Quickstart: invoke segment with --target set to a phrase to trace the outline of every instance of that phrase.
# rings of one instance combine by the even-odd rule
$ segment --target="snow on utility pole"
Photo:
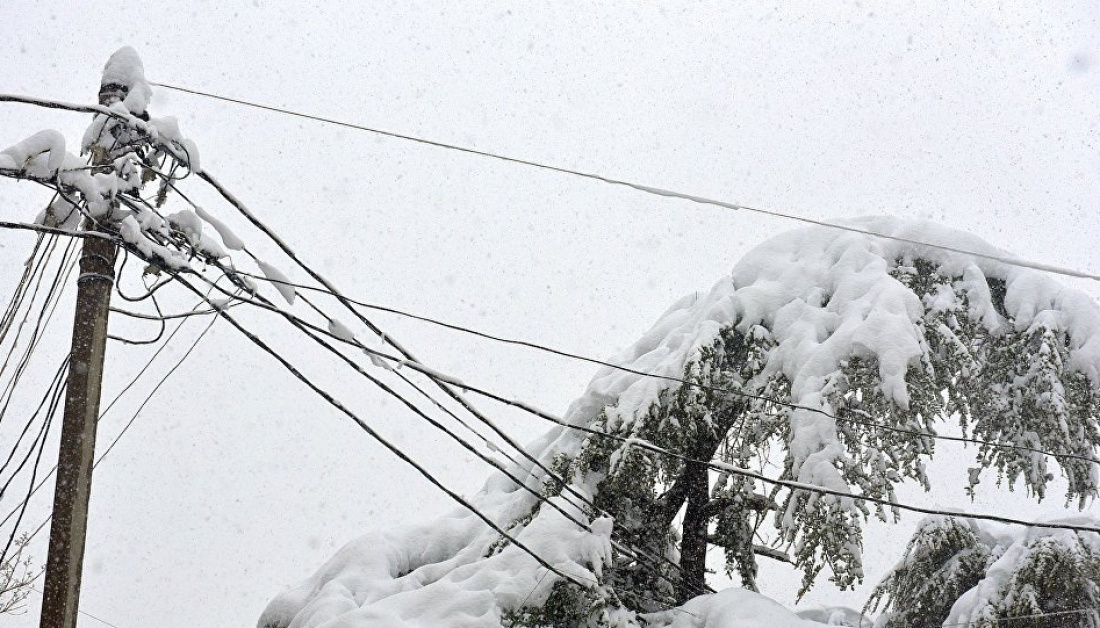
[[[85,237],[82,250],[63,421],[40,628],[74,628],[76,623],[85,546],[88,511],[106,342],[110,295],[114,284],[114,269],[117,247],[110,239]],[[115,55],[105,68],[99,95],[99,104],[109,106],[126,98],[130,86],[116,81],[119,71],[112,72],[112,63],[118,63]],[[96,145],[92,149],[93,166],[110,166],[112,162],[109,152]],[[84,230],[100,230],[100,226],[85,217]]]

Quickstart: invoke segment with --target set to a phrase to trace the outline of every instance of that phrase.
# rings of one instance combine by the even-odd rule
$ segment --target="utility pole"
[[[85,238],[82,246],[63,423],[61,438],[40,628],[75,628],[78,611],[97,423],[99,412],[110,298],[114,282],[114,270],[117,248],[111,240],[100,238]],[[108,106],[125,98],[128,88],[114,83],[100,85],[99,104]],[[112,161],[106,150],[93,150],[93,166],[109,166]],[[96,232],[100,227],[86,218],[82,229]]]

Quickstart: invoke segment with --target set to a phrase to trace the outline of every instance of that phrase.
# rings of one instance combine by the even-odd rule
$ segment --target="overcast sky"
[[[932,218],[976,233],[1021,257],[1100,273],[1100,11],[1095,2],[899,3],[743,3],[703,5],[620,3],[588,4],[347,2],[34,3],[0,0],[0,90],[84,103],[95,99],[102,64],[122,44],[138,49],[150,79],[681,191],[823,219],[873,214]],[[711,286],[752,246],[797,224],[647,195],[636,191],[157,89],[152,115],[173,115],[201,150],[203,164],[349,295],[603,358],[630,344],[678,297]],[[82,608],[121,627],[252,626],[269,597],[310,573],[342,544],[364,531],[447,512],[453,504],[220,322],[146,409],[95,475]],[[376,320],[433,367],[559,413],[584,389],[593,367],[468,338],[388,316]],[[272,319],[253,315],[247,320],[387,435],[464,493],[476,491],[488,472],[409,414],[338,369]],[[912,502],[1035,515],[1055,511],[1061,500],[1037,507],[991,491],[970,506],[962,489],[961,463],[944,465],[935,494],[907,493]],[[0,108],[0,147],[44,128],[58,128],[76,145],[88,120],[80,116],[5,103]],[[111,439],[203,326],[189,322],[147,377],[102,423],[101,443]],[[306,277],[195,181],[184,188],[295,280]],[[869,585],[896,560],[915,518],[894,529],[872,525],[867,539]],[[0,216],[30,221],[48,197],[30,185],[0,180]],[[0,289],[8,295],[33,240],[27,234],[0,233]],[[132,378],[151,351],[112,345],[108,353],[107,399]],[[65,302],[54,324],[55,337],[31,373],[39,388],[66,349],[72,302]],[[537,420],[480,403],[524,441],[546,429]],[[798,576],[770,568],[764,592],[790,605]],[[823,580],[807,600],[859,605],[868,590],[841,596]],[[37,593],[15,626],[37,626]],[[48,494],[32,505],[34,526],[49,512]],[[178,290],[169,305],[189,308],[194,301]],[[117,329],[137,335],[156,331],[123,324]],[[1063,280],[1097,296],[1090,282]],[[46,533],[32,549],[44,559]]]

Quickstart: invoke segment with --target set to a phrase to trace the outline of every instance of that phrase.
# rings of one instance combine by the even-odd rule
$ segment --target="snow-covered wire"
[[[151,85],[186,93],[321,122],[436,147],[579,177],[612,185],[623,186],[648,194],[732,210],[750,212],[828,228],[968,255],[1012,265],[1070,277],[1100,281],[1100,275],[1067,267],[1041,263],[1019,258],[982,253],[946,245],[936,244],[774,210],[729,202],[573,169],[552,165],[428,139],[285,109],[182,87],[150,81]]]
[[[923,438],[977,445],[1000,449],[1022,451],[1050,456],[1056,458],[1075,459],[1100,465],[1098,458],[1076,454],[1052,452],[1027,446],[1008,443],[999,443],[961,436],[953,436],[883,424],[872,420],[839,416],[822,409],[786,401],[773,397],[746,392],[742,390],[704,384],[669,375],[647,372],[595,358],[524,340],[504,337],[395,308],[361,301],[350,297],[343,297],[354,305],[368,309],[389,313],[490,340],[516,346],[520,346],[566,358],[602,366],[642,377],[658,379],[702,390],[766,402],[781,407],[815,413],[829,418],[837,422],[858,425]],[[254,279],[320,293],[332,295],[330,291],[324,288],[270,278],[265,276],[236,269],[236,273]],[[850,410],[866,417],[871,415],[857,409]]]
[[[102,239],[113,240],[114,238],[109,234],[92,231],[79,231],[46,226],[38,224],[8,221],[0,221],[0,229],[22,230],[40,233],[40,234],[64,236],[65,237],[83,239]]]
[[[919,506],[829,488],[813,484],[769,477],[761,473],[724,463],[696,459],[665,449],[641,439],[624,437],[584,426],[572,424],[552,414],[539,409],[525,402],[503,396],[438,372],[421,364],[350,342],[339,337],[290,313],[269,306],[265,308],[296,320],[301,326],[310,328],[318,334],[328,336],[334,340],[356,346],[377,357],[415,370],[430,378],[446,383],[515,408],[566,428],[588,433],[596,437],[610,439],[660,455],[677,459],[683,462],[703,465],[715,471],[749,478],[775,486],[849,499],[859,502],[868,502],[923,514],[951,516],[967,519],[984,520],[1033,528],[1060,529],[1100,533],[1100,527],[1086,526],[1064,523],[1053,523],[1022,520],[999,515],[947,510]]]
[[[283,356],[255,334],[244,327],[225,310],[219,310],[218,315],[225,319],[253,343],[273,358],[296,378],[336,409],[349,418],[361,429],[403,461],[411,466],[433,485],[476,516],[513,545],[525,552],[541,565],[581,588],[588,588],[573,576],[556,568],[504,529],[458,493],[447,487],[422,465],[414,460],[399,447],[389,441],[334,396],[305,375]],[[181,284],[197,295],[202,296],[202,292],[187,281],[183,276],[169,270]]]
[[[400,362],[412,362],[426,369],[406,348],[368,319],[347,300],[331,282],[301,260],[286,242],[254,214],[230,191],[208,172],[204,170],[197,175],[209,184],[232,206],[270,239],[289,257],[319,283],[349,311],[371,330],[381,336],[383,340],[401,354],[405,358]],[[536,457],[527,452],[522,446],[454,389],[454,383],[437,376],[430,378],[441,390],[493,431],[521,455],[561,484],[570,493],[593,506],[599,512],[604,512],[577,491],[566,481]],[[168,182],[169,186],[179,192],[172,182]],[[190,203],[190,198],[182,197]]]

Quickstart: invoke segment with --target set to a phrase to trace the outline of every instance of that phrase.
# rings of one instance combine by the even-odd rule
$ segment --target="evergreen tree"
[[[1036,530],[1029,533],[996,535],[974,524],[950,518],[931,518],[922,522],[907,548],[902,560],[875,589],[864,611],[874,611],[881,605],[887,611],[876,625],[882,628],[929,628],[963,624],[981,628],[1004,626],[1043,628],[1053,625],[1066,628],[1097,628],[1100,624],[1100,534],[1065,531]]]
[[[783,560],[801,569],[804,593],[824,570],[838,587],[850,588],[863,579],[862,525],[868,518],[895,519],[899,512],[858,499],[776,488],[742,474],[742,470],[894,502],[897,486],[906,481],[929,487],[927,464],[935,457],[937,431],[952,423],[966,436],[983,441],[962,490],[974,491],[985,475],[994,473],[997,485],[1044,499],[1056,468],[1067,480],[1066,498],[1082,505],[1097,494],[1097,466],[1091,459],[1100,443],[1100,311],[1094,302],[1036,272],[995,261],[1002,253],[973,237],[929,224],[880,218],[860,220],[858,227],[897,237],[893,240],[818,228],[794,231],[758,247],[706,295],[692,295],[674,305],[636,345],[614,360],[634,372],[604,368],[568,412],[565,421],[615,438],[557,427],[529,449],[565,479],[565,485],[526,463],[512,469],[539,487],[547,498],[608,529],[617,549],[599,555],[571,548],[577,529],[559,521],[558,539],[536,538],[594,585],[583,587],[531,570],[508,571],[508,583],[529,589],[515,596],[490,588],[502,616],[516,626],[610,626],[663,625],[669,609],[705,593],[707,550],[722,548],[726,570],[755,591],[760,558]],[[908,550],[906,561],[875,594],[905,606],[895,625],[933,626],[980,577],[996,554],[965,524],[927,523]],[[475,502],[521,537],[560,516],[516,489],[515,483],[496,474]],[[356,573],[339,554],[333,567],[274,601],[264,617],[275,625],[310,612],[326,582]],[[510,547],[504,541],[471,532],[452,539],[455,561],[490,572]],[[1066,557],[1036,550],[1034,572]],[[982,254],[975,256],[913,243],[922,240]],[[362,586],[359,598],[391,585],[382,581]],[[414,556],[420,540],[405,540],[397,550]],[[1050,594],[1028,575],[1032,599]],[[577,503],[575,491],[592,497],[596,508]],[[639,444],[650,444],[683,457],[665,456]],[[489,548],[475,559],[468,553],[478,546]],[[1031,604],[1017,595],[1013,609]],[[1050,457],[1042,451],[1081,457]]]

